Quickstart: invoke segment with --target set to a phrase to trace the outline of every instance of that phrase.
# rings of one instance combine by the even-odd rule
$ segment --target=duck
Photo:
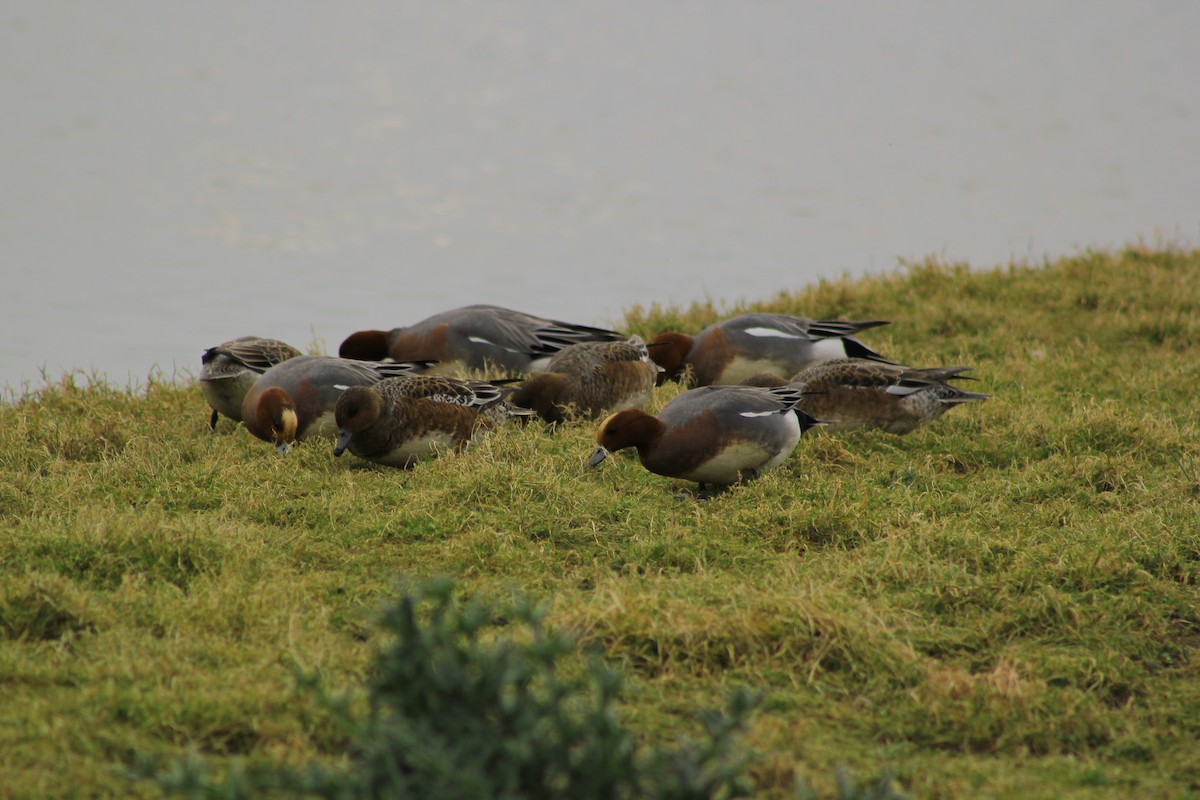
[[[198,379],[201,390],[212,411],[209,425],[215,431],[220,414],[238,423],[242,420],[242,404],[245,396],[260,374],[278,364],[302,354],[297,348],[279,340],[254,336],[241,336],[205,350],[201,358],[201,368]]]
[[[647,345],[651,357],[664,371],[666,380],[684,380],[690,367],[690,386],[740,385],[747,378],[760,373],[791,375],[808,366],[830,359],[852,357],[887,363],[896,363],[869,348],[854,336],[861,331],[890,323],[882,320],[849,321],[821,320],[775,313],[745,313],[728,318],[707,327],[693,337],[675,330],[658,333]]]
[[[423,458],[445,451],[462,449],[480,428],[494,427],[507,419],[533,416],[532,411],[511,406],[504,398],[512,390],[488,382],[435,375],[412,375],[384,379],[372,385],[347,387],[335,405],[336,439],[333,455],[340,456],[346,450],[363,459],[388,466],[409,468]]]
[[[282,454],[295,442],[311,436],[335,437],[334,409],[345,387],[371,385],[389,377],[422,373],[435,363],[430,361],[398,362],[366,362],[329,356],[297,356],[270,368],[260,375],[245,396],[241,411],[243,425],[256,437],[274,444]]]
[[[683,392],[674,398],[655,416],[639,409],[625,409],[608,416],[601,424],[595,437],[599,446],[587,462],[594,468],[612,453],[634,446],[643,466],[654,474],[696,482],[701,491],[711,488],[721,490],[741,481],[752,480],[785,462],[805,431],[823,422],[796,409],[804,393],[790,386],[768,388],[733,386],[705,386]]]
[[[566,346],[549,359],[544,371],[525,378],[509,398],[514,405],[534,410],[543,420],[552,423],[564,422],[569,416],[596,420],[603,412],[644,406],[656,385],[661,368],[651,361],[644,342],[640,337],[634,336],[624,341],[582,342]]]
[[[948,382],[955,379],[974,380],[963,374],[972,368],[964,366],[929,368],[914,368],[859,359],[835,359],[809,367],[793,376],[787,385],[804,393],[798,408],[827,422],[826,430],[838,432],[874,427],[900,436],[914,431],[961,404],[989,399],[991,395],[964,390]]]
[[[372,360],[394,359],[398,361],[433,360],[467,369],[483,369],[490,365],[516,373],[534,372],[544,368],[549,358],[568,345],[586,341],[620,341],[628,337],[615,331],[543,318],[495,305],[475,304],[439,313],[407,327],[395,328],[389,331],[365,330],[350,334],[339,346],[339,355],[346,358]]]

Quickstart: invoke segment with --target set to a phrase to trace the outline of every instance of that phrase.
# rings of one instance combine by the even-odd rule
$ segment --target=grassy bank
[[[992,400],[952,411],[929,428],[904,438],[871,432],[806,438],[788,464],[758,481],[706,502],[679,496],[686,485],[647,473],[627,452],[595,472],[585,469],[595,425],[501,430],[457,456],[403,472],[333,457],[328,442],[305,443],[285,458],[225,420],[212,435],[198,387],[151,385],[142,392],[57,385],[0,409],[0,787],[14,796],[154,796],[122,775],[136,753],[200,752],[214,759],[336,759],[343,739],[318,702],[296,688],[291,665],[321,673],[330,687],[359,687],[370,664],[374,614],[395,591],[396,575],[453,575],[463,591],[501,597],[514,588],[554,605],[549,620],[600,650],[626,677],[624,721],[650,742],[695,730],[694,709],[720,705],[731,687],[752,686],[766,696],[744,739],[760,756],[752,773],[763,797],[788,797],[795,772],[826,792],[840,763],[864,778],[889,767],[913,797],[1185,797],[1200,792],[1200,363],[1200,251],[1129,249],[989,272],[927,263],[889,277],[827,283],[760,303],[769,311],[894,321],[863,337],[873,348],[916,367],[970,363]],[[645,336],[668,326],[694,331],[728,309],[632,309],[624,327]],[[664,386],[655,407],[678,391]]]

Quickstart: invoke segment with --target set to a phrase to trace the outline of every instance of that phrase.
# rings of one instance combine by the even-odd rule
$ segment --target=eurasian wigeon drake
[[[593,468],[612,452],[634,446],[644,467],[659,475],[695,481],[703,491],[707,485],[725,487],[742,480],[752,479],[782,463],[794,449],[804,431],[821,422],[796,409],[804,393],[791,387],[763,388],[739,387],[703,387],[683,392],[668,403],[656,417],[637,409],[626,409],[609,416],[600,426],[596,439],[600,446],[588,461]]]
[[[990,395],[966,391],[948,383],[952,379],[973,379],[963,375],[971,367],[915,368],[856,359],[838,359],[812,366],[795,375],[787,385],[805,392],[798,408],[827,422],[829,431],[847,431],[863,428],[878,428],[894,434],[906,434],[937,418],[955,406],[968,402],[988,399]]]
[[[242,420],[242,404],[245,396],[260,374],[280,363],[302,354],[299,350],[279,340],[248,336],[243,336],[208,349],[202,354],[202,364],[198,379],[205,398],[212,410],[210,426],[215,430],[219,413],[237,422]]]
[[[816,363],[835,358],[862,358],[885,363],[894,363],[869,348],[852,336],[860,331],[889,323],[880,320],[860,321],[817,320],[774,313],[748,313],[735,316],[709,326],[694,336],[672,331],[660,333],[647,344],[651,358],[662,367],[667,380],[681,380],[687,367],[691,368],[691,384],[697,386],[738,384],[758,373],[790,375]]]
[[[585,341],[614,341],[626,339],[625,335],[609,330],[542,318],[492,305],[477,304],[442,312],[410,326],[387,331],[369,330],[353,333],[340,344],[339,355],[352,359],[381,360],[389,357],[398,361],[433,360],[445,363],[455,361],[468,369],[480,369],[490,364],[514,372],[530,372],[540,370],[548,358],[568,345]]]
[[[298,356],[272,367],[259,376],[244,398],[241,411],[244,426],[256,437],[275,444],[282,453],[291,443],[310,436],[335,437],[334,409],[344,387],[371,385],[389,377],[419,373],[434,363],[429,361],[389,363],[366,362],[326,356]]]
[[[563,348],[549,360],[544,371],[528,376],[508,399],[515,405],[532,409],[546,422],[560,422],[571,416],[596,419],[602,412],[644,406],[656,384],[661,369],[650,360],[645,344],[641,338],[635,336],[626,341],[577,343]]]
[[[441,376],[417,375],[385,379],[371,386],[356,386],[345,389],[335,408],[337,435],[334,454],[339,457],[346,449],[363,459],[386,465],[408,468],[422,458],[447,450],[461,450],[480,427],[492,427],[511,417],[531,417],[534,412],[512,406],[503,399],[510,390],[486,382]]]

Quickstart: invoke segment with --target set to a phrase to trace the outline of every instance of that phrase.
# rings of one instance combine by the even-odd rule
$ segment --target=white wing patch
[[[812,338],[806,335],[799,335],[775,328],[763,327],[756,327],[752,328],[747,328],[743,331],[748,335],[758,337],[769,337],[791,339],[802,339],[807,340]]]
[[[783,413],[783,409],[777,410],[754,412],[739,412],[739,415],[745,417],[763,417]]]
[[[518,349],[494,342],[478,336],[469,336],[468,341],[492,347],[497,347],[508,352],[519,353],[525,352],[522,350]]]

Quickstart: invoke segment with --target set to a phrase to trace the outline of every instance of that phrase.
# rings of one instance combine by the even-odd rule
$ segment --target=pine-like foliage
[[[559,661],[575,652],[571,638],[543,626],[541,611],[520,598],[503,609],[478,600],[455,601],[451,582],[437,579],[407,591],[384,615],[381,626],[391,641],[378,656],[369,687],[369,711],[360,719],[352,719],[341,702],[329,701],[350,730],[353,743],[346,768],[239,765],[218,778],[196,757],[161,768],[146,763],[141,771],[165,789],[192,797],[240,798],[270,793],[327,798],[410,798],[458,800],[659,798],[666,800],[744,797],[750,791],[741,776],[747,761],[733,754],[732,739],[754,704],[748,693],[733,693],[728,714],[701,713],[705,739],[670,749],[642,747],[616,717],[621,679],[597,657],[589,658],[578,674],[565,677]]]

